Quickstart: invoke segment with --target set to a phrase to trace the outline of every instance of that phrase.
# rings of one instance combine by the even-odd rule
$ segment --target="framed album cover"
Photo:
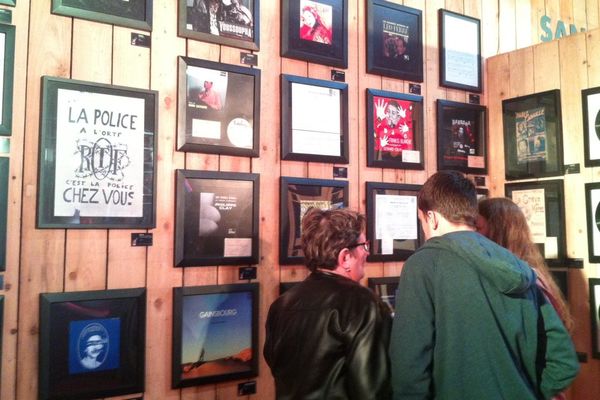
[[[437,156],[438,170],[456,170],[471,174],[487,174],[486,106],[437,99]]]
[[[254,157],[259,156],[260,82],[260,70],[256,69],[184,57],[179,57],[178,124],[177,150],[184,151]]]
[[[419,96],[372,89],[367,89],[367,166],[373,167],[424,170],[424,135],[423,98]]]
[[[176,206],[174,263],[176,267],[193,266],[234,265],[257,264],[258,260],[259,184],[259,174],[213,171],[176,170]]]
[[[381,299],[389,308],[393,316],[394,315],[396,294],[398,287],[399,281],[399,277],[375,277],[373,278],[368,278],[367,283],[369,288],[378,295]]]
[[[259,354],[258,339],[258,318],[259,286],[257,282],[241,284],[183,287],[173,289],[173,343],[172,366],[172,388],[178,388],[252,377],[257,376]]]
[[[42,80],[42,105],[40,125],[38,202],[37,207],[37,228],[153,228],[155,224],[155,168],[157,121],[157,91],[100,84],[45,76]]]
[[[15,26],[6,24],[0,24],[0,136],[9,136],[12,132],[12,115],[14,64],[15,36]]]
[[[551,90],[543,92],[511,99],[503,100],[503,119],[505,166],[506,180],[563,175],[563,153],[560,90]]]
[[[57,400],[108,397],[144,391],[145,357],[146,288],[137,288],[61,293],[40,293],[39,376],[39,399]]]
[[[591,316],[592,340],[592,357],[595,359],[600,359],[600,278],[589,278],[589,296]]]
[[[201,41],[250,50],[259,50],[259,36],[260,31],[259,20],[260,9],[259,0],[177,0],[179,9],[178,16],[178,35],[184,37]]]
[[[7,238],[8,200],[9,168],[9,160],[8,156],[4,157],[0,148],[0,272],[5,271],[6,265]]]
[[[549,267],[563,267],[564,261],[567,257],[566,246],[563,180],[547,180],[545,181],[526,182],[505,184],[505,195],[510,198],[520,207],[524,214],[531,232],[533,241],[537,244]]]
[[[588,246],[589,262],[594,263],[600,263],[600,182],[585,183],[586,210]]]
[[[481,28],[479,19],[457,13],[443,9],[439,9],[439,30],[440,86],[476,92],[482,92],[482,68],[481,45]]]
[[[422,185],[372,182],[366,182],[367,232],[367,239],[371,244],[370,253],[367,257],[367,261],[374,262],[399,261],[406,260],[425,241],[418,217],[417,195]]]
[[[281,156],[283,160],[289,160],[347,164],[349,160],[348,139],[349,135],[348,120],[348,85],[344,83],[281,74]]]
[[[386,0],[367,0],[367,72],[400,79],[418,82],[423,82],[423,63],[422,14],[421,10],[404,6]]]
[[[16,0],[0,0],[0,4],[10,5],[11,6],[15,6],[16,4]]]
[[[584,165],[587,167],[591,167],[600,166],[600,87],[591,88],[582,90],[583,123],[584,131],[584,148],[585,156]]]
[[[308,210],[314,207],[324,210],[343,208],[348,207],[348,181],[303,178],[281,177],[280,196],[280,244],[279,261],[281,265],[302,264],[304,260],[304,256],[301,246],[301,232],[302,219]]]
[[[348,0],[281,0],[281,56],[342,68],[347,68],[348,64]]]
[[[52,0],[52,13],[72,17],[84,19],[147,31],[152,31],[152,0],[129,0],[125,1],[103,0]]]

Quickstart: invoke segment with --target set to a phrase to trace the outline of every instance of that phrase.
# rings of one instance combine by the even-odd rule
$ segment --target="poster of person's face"
[[[442,126],[439,132],[438,144],[441,155],[437,157],[443,164],[444,168],[455,168],[463,171],[473,167],[481,168],[485,168],[484,158],[485,150],[483,141],[485,135],[483,131],[484,127],[480,110],[450,106],[442,106],[437,110],[443,112]]]
[[[333,8],[331,5],[320,2],[308,0],[300,0],[300,19],[299,35],[300,39],[313,42],[321,43],[327,45],[331,45],[334,38],[332,34]]]
[[[254,77],[230,72],[188,65],[186,69],[187,89],[186,120],[186,142],[219,146],[228,146],[247,149],[252,149],[254,142]]]
[[[246,41],[254,41],[254,23],[253,16],[254,0],[178,0],[186,2],[186,28],[193,31],[213,35],[219,37],[231,38]]]
[[[532,109],[516,112],[515,116],[515,120],[517,151],[517,164],[526,164],[532,161],[544,161],[547,159],[546,144],[546,126],[545,111],[544,107],[537,107]]]
[[[69,328],[69,373],[74,374],[115,369],[120,366],[120,318],[107,318],[109,319],[85,320],[71,321]]]
[[[391,157],[400,157],[402,152],[406,150],[414,150],[415,146],[414,139],[415,135],[414,128],[414,119],[415,117],[414,102],[410,101],[378,96],[373,96],[373,125],[372,129],[375,140],[375,151],[380,152],[382,158]]]

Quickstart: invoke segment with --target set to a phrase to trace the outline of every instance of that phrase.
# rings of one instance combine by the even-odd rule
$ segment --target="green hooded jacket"
[[[527,264],[502,247],[475,232],[459,231],[430,239],[406,261],[400,277],[390,347],[394,399],[505,399],[509,400],[548,399],[568,386],[575,377],[579,369],[577,357],[570,337],[551,304],[547,301],[535,283],[535,273]]]

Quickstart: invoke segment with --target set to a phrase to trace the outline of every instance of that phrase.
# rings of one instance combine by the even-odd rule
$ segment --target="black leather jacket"
[[[313,273],[304,281],[288,290],[271,305],[266,324],[266,337],[264,356],[275,378],[277,399],[361,399],[387,399],[391,397],[389,362],[387,354],[391,321],[389,310],[370,290],[349,279],[336,274],[318,271]]]

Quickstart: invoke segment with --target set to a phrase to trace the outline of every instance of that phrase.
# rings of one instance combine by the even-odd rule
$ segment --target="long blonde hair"
[[[558,287],[544,260],[537,245],[533,242],[527,221],[521,209],[511,200],[507,198],[488,198],[479,202],[479,213],[487,222],[487,237],[509,250],[518,257],[527,262],[535,271],[556,301],[556,310],[568,331],[572,330],[574,323],[567,304],[562,293]]]

